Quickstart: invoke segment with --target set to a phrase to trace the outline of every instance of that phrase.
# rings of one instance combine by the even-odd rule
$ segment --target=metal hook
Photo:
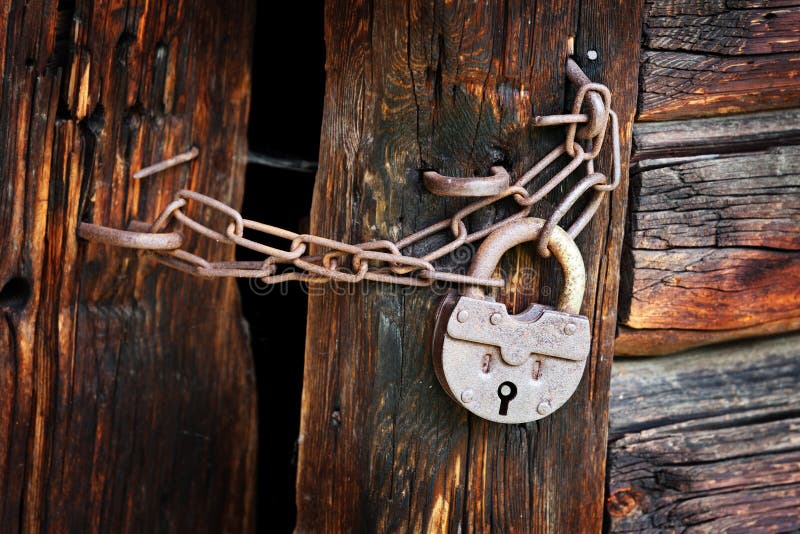
[[[125,248],[153,250],[177,250],[183,243],[183,236],[178,232],[160,233],[153,233],[115,229],[85,222],[78,223],[77,232],[78,236],[87,240]]]

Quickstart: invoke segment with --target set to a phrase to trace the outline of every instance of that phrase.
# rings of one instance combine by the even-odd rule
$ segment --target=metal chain
[[[151,225],[134,220],[126,231],[80,222],[77,235],[87,240],[149,251],[162,263],[185,272],[205,277],[236,277],[260,279],[265,285],[289,281],[320,282],[332,281],[354,283],[365,280],[413,286],[428,286],[438,281],[467,285],[501,287],[505,281],[494,278],[479,278],[437,270],[432,263],[462,246],[481,239],[511,222],[529,216],[533,206],[585,163],[586,174],[566,195],[547,220],[537,242],[537,252],[544,257],[550,257],[548,246],[553,231],[563,217],[587,191],[592,190],[592,195],[583,210],[567,231],[572,238],[576,237],[590,221],[607,193],[620,184],[620,150],[618,117],[610,108],[611,94],[606,86],[591,82],[570,58],[567,65],[567,76],[579,87],[570,114],[541,116],[534,119],[534,126],[567,125],[565,142],[559,145],[510,185],[507,170],[495,166],[491,177],[448,178],[435,172],[424,173],[425,182],[432,193],[450,196],[483,196],[449,217],[395,242],[382,240],[351,244],[308,234],[301,234],[244,218],[235,209],[209,196],[189,190],[180,190]],[[173,226],[191,230],[213,240],[246,248],[266,256],[262,261],[209,261],[181,248],[186,241],[182,232],[165,230]],[[519,211],[482,229],[470,232],[464,220],[471,214],[510,197],[519,205]],[[229,222],[224,232],[217,231],[190,217],[185,209],[191,201],[226,216]],[[448,243],[419,258],[402,253],[414,244],[449,229],[453,237]],[[609,124],[612,138],[612,179],[595,170],[594,161],[601,151]],[[525,186],[565,153],[571,159],[560,171],[534,192],[529,192]],[[180,155],[138,172],[138,176],[144,176],[198,156],[194,147],[189,158]],[[288,249],[276,248],[245,237],[245,230],[288,241]],[[278,265],[292,265],[302,272],[278,272]],[[316,255],[307,255],[310,244],[320,247],[326,252]],[[584,100],[588,100],[588,114],[581,114]],[[585,141],[585,149],[578,140]]]

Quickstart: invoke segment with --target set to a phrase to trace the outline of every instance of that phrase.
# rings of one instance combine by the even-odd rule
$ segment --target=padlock
[[[541,419],[559,408],[571,397],[581,380],[590,348],[590,326],[587,317],[578,315],[586,282],[584,263],[577,245],[563,229],[556,227],[548,247],[562,267],[564,282],[556,308],[535,304],[519,315],[509,315],[504,305],[487,298],[481,288],[474,286],[467,287],[463,295],[449,294],[440,306],[434,331],[433,361],[436,374],[445,391],[459,404],[479,417],[501,423],[523,423]],[[477,251],[469,272],[471,276],[487,278],[491,276],[501,257],[506,251],[524,242],[536,240],[545,221],[537,218],[525,218],[506,225],[489,235]]]

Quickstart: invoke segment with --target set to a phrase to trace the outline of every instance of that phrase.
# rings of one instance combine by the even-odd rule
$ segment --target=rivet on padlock
[[[434,365],[439,382],[454,400],[472,413],[489,420],[504,423],[520,423],[533,421],[551,414],[568,400],[580,382],[590,349],[590,327],[587,317],[578,315],[582,301],[586,280],[584,264],[576,244],[563,229],[556,227],[548,247],[561,264],[564,275],[564,283],[556,310],[536,303],[520,315],[509,315],[505,305],[486,299],[483,290],[477,287],[468,287],[462,295],[449,294],[440,305],[434,333]],[[477,251],[469,275],[479,277],[490,277],[505,251],[525,242],[536,240],[545,221],[537,218],[525,218],[505,226],[489,235]]]

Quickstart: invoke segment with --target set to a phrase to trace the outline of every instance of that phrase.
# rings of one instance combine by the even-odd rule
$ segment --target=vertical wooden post
[[[234,281],[204,281],[167,269],[136,253],[77,240],[76,227],[81,220],[123,229],[131,219],[151,220],[179,188],[187,187],[238,205],[242,200],[250,77],[250,34],[254,2],[135,0],[124,2],[13,0],[0,8],[0,71],[0,366],[0,530],[34,532],[251,531],[256,435],[254,379],[248,345]],[[138,182],[129,178],[136,169],[195,146],[201,148],[198,160]],[[232,254],[231,249],[199,240],[189,247],[216,260]]]
[[[299,532],[375,531],[518,531],[597,532],[602,524],[608,385],[615,325],[619,257],[628,184],[625,180],[578,241],[586,261],[589,282],[583,308],[593,324],[593,349],[583,382],[572,400],[555,414],[535,424],[503,426],[473,418],[446,396],[434,377],[430,352],[433,315],[439,299],[431,290],[406,291],[388,286],[366,285],[346,294],[325,289],[310,296],[297,497]],[[591,78],[610,85],[623,127],[623,151],[627,155],[636,96],[638,39],[641,7],[637,1],[465,2],[432,0],[329,2],[326,9],[327,81],[319,171],[312,214],[312,232],[356,242],[374,238],[398,238],[455,212],[460,202],[431,196],[421,185],[420,170],[432,168],[451,175],[484,173],[498,161],[519,174],[563,139],[563,132],[531,128],[532,115],[564,112],[568,89],[564,70],[568,36],[576,36],[576,56]],[[531,245],[508,255],[505,266],[512,271],[534,265],[541,274],[526,286],[513,285],[497,296],[517,310],[534,301],[553,303],[558,291],[557,264],[535,260]],[[590,48],[599,53],[596,62],[585,59]],[[549,198],[553,202],[566,192],[563,186]],[[537,215],[546,215],[552,206],[542,204]],[[415,249],[418,254],[435,244],[430,242]],[[474,226],[497,214],[471,221]]]

